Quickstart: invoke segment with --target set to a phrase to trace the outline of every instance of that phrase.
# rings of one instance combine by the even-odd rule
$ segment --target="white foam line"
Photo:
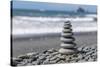
[[[18,16],[16,16],[12,19],[15,20],[23,20],[28,21],[26,20],[35,21],[68,21],[66,20],[75,21],[93,21],[94,19],[93,18],[95,17],[82,17],[70,18],[72,17],[66,18],[56,17],[52,18],[54,17],[30,17],[22,16],[24,17]]]

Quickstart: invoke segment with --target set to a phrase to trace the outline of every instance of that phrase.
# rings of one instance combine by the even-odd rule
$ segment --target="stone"
[[[68,21],[63,24],[71,24],[70,21]]]
[[[45,57],[47,56],[43,55],[38,58],[41,60],[45,60],[47,58]]]
[[[34,56],[33,56],[29,59],[32,59],[32,61],[36,61],[38,57]]]
[[[65,60],[66,59],[65,56],[58,55],[57,57],[61,60]]]
[[[78,51],[82,51],[83,48],[82,47],[78,47],[77,49]]]
[[[59,53],[64,54],[71,54],[75,53],[75,50],[70,49],[66,49],[62,48],[59,50]]]
[[[33,64],[31,65],[39,65],[39,61],[35,61],[31,63]]]
[[[75,39],[71,37],[72,38],[67,38],[61,37],[61,41],[64,42],[71,42],[72,43]]]
[[[75,44],[71,43],[62,43],[60,46],[63,48],[72,48],[76,46]]]
[[[19,56],[18,57],[18,58],[27,59],[29,59],[29,56],[25,55],[21,55]]]
[[[50,55],[45,58],[49,60],[53,55],[50,54]]]
[[[12,58],[12,61],[15,61],[20,62],[24,60],[21,58]]]
[[[65,61],[63,60],[58,61],[60,62],[56,62],[59,63],[65,63]]]
[[[48,51],[46,50],[45,50],[41,53],[46,53]]]
[[[36,52],[31,52],[33,53],[28,53],[25,55],[30,56],[34,56],[39,54]]]
[[[56,51],[56,50],[52,48],[53,49],[46,50],[51,53],[52,53]]]
[[[77,57],[79,56],[76,54],[71,55],[76,58]]]
[[[49,64],[49,59],[45,59],[47,60],[43,61],[43,64]]]
[[[61,36],[64,37],[70,37],[74,34],[70,32],[68,33],[62,33]]]
[[[86,52],[90,50],[88,49],[90,48],[86,47],[82,50]]]
[[[12,61],[11,65],[14,66],[18,66],[16,65],[20,63],[17,61]]]
[[[62,59],[58,58],[54,61],[56,61],[56,63],[60,61]]]
[[[16,66],[26,66],[23,64],[19,64]]]
[[[33,64],[29,63],[25,66],[33,66],[31,65]]]
[[[54,64],[58,61],[54,60],[52,61],[50,61],[49,64]]]
[[[72,27],[72,25],[65,25],[63,26],[65,30],[65,28],[66,28],[70,29],[68,28]]]
[[[59,52],[55,52],[51,54],[53,56],[59,54]]]
[[[51,59],[50,57],[50,61],[55,60],[58,58],[55,56],[54,55]]]
[[[23,62],[21,63],[26,63],[27,64],[29,62],[28,59],[23,59]]]
[[[71,33],[72,31],[72,29],[65,29],[61,31],[64,33]]]

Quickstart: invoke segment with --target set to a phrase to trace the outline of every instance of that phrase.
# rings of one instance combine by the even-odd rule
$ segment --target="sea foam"
[[[22,36],[20,37],[24,36],[22,37],[27,37],[27,35],[33,35],[31,36],[38,35],[48,34],[53,33],[51,34],[56,33],[61,33],[62,31],[64,21],[65,22],[69,20],[69,22],[70,20],[73,26],[72,29],[73,27],[73,32],[86,32],[97,31],[97,27],[96,20],[95,22],[92,15],[92,17],[88,16],[90,17],[86,16],[88,17],[69,17],[65,18],[59,17],[34,17],[20,16],[14,16],[12,20],[13,25],[11,26],[13,26],[12,33],[13,36],[19,37]]]

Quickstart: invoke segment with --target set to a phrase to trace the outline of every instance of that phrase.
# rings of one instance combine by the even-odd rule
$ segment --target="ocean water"
[[[69,19],[71,22],[73,27],[71,28],[73,28],[73,32],[75,33],[78,32],[76,33],[83,32],[88,32],[97,31],[97,24],[95,20],[94,22],[94,17],[96,17],[96,14],[86,13],[83,14],[82,12],[82,14],[78,13],[80,14],[72,12],[56,11],[52,11],[36,10],[21,10],[15,9],[17,10],[13,10],[12,13],[12,35],[16,38],[24,37],[33,36],[45,35],[61,33],[62,31],[64,22],[68,21]]]

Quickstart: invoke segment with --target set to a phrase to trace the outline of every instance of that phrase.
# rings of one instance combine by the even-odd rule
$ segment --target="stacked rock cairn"
[[[71,21],[68,21],[64,23],[63,30],[61,36],[61,46],[60,44],[61,48],[59,50],[60,53],[63,54],[72,54],[77,52],[76,47],[75,49],[76,44],[74,43],[75,39],[73,36],[72,30],[72,26],[70,22]]]

